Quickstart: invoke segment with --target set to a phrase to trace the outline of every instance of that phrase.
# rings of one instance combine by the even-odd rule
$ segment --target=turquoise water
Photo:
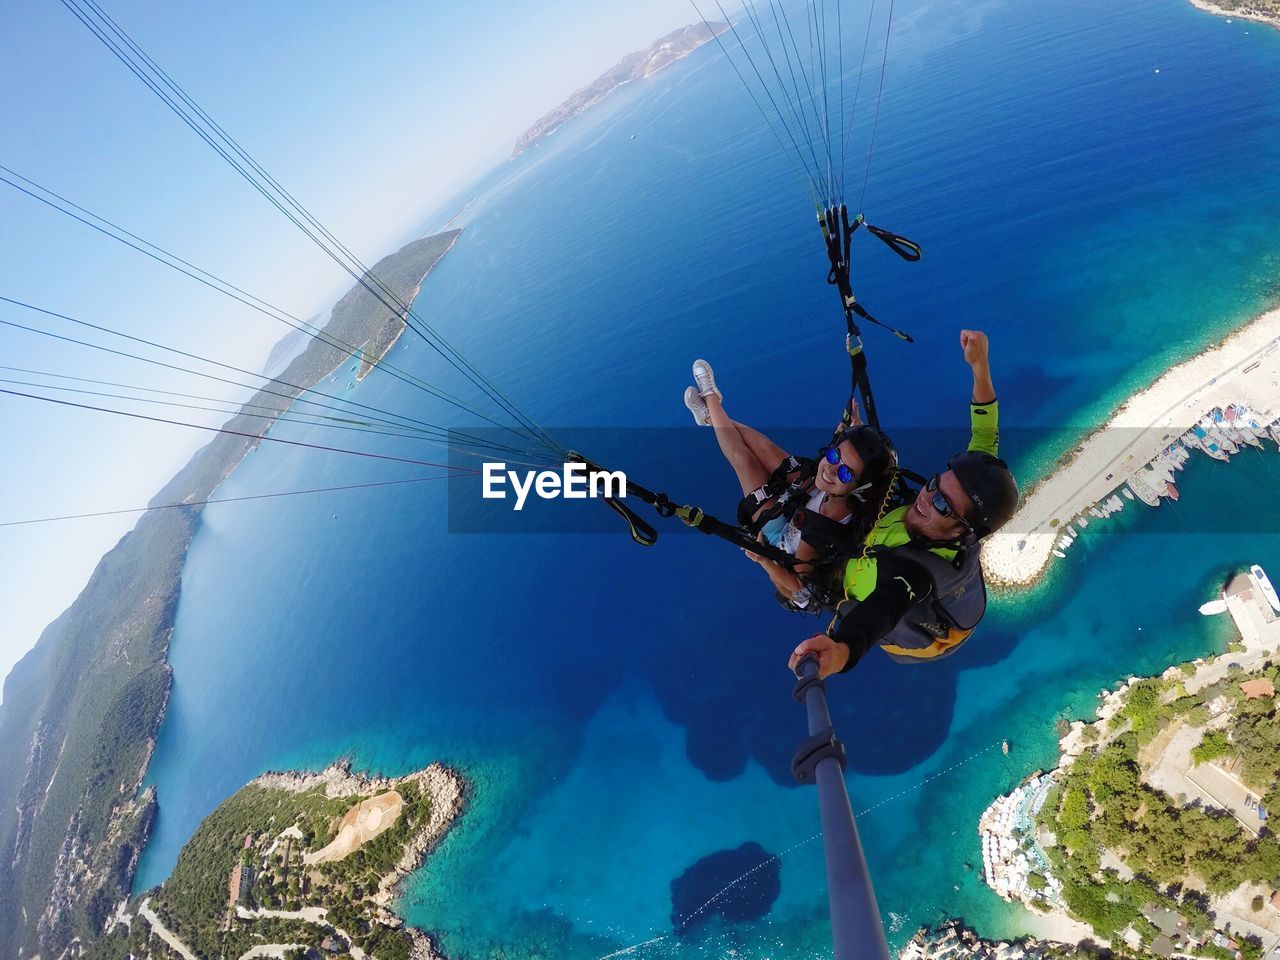
[[[262,769],[323,765],[340,756],[390,774],[439,760],[457,765],[473,783],[467,814],[403,895],[406,918],[438,933],[447,955],[592,958],[656,938],[633,955],[820,956],[828,939],[815,796],[789,784],[789,758],[804,729],[783,661],[813,625],[775,607],[756,568],[724,545],[674,533],[646,552],[618,535],[450,536],[442,483],[210,508],[188,559],[171,654],[176,681],[151,771],[162,808],[136,887],[162,881],[201,816]],[[1133,388],[1277,299],[1273,225],[1280,209],[1280,34],[1216,20],[1175,1],[1111,5],[1056,3],[901,2],[867,209],[871,219],[919,240],[926,258],[908,267],[870,243],[861,247],[857,288],[870,309],[916,334],[914,348],[868,334],[881,417],[892,427],[963,423],[968,375],[954,342],[960,325],[989,330],[1010,458],[1027,481]],[[570,445],[603,427],[685,427],[681,396],[693,357],[711,358],[735,417],[820,441],[847,389],[841,325],[804,195],[717,48],[708,47],[643,86],[625,89],[497,176],[465,217],[466,233],[425,284],[416,307],[528,411]],[[1280,565],[1274,533],[1207,533],[1206,515],[1267,508],[1255,491],[1275,486],[1280,454],[1188,467],[1179,503],[1152,512],[1135,504],[1103,531],[1094,527],[1035,594],[999,599],[982,632],[958,657],[913,670],[874,655],[831,687],[833,717],[850,750],[850,786],[885,916],[896,939],[941,916],[962,915],[991,935],[1018,931],[1020,916],[984,889],[977,874],[976,817],[993,796],[1054,760],[1058,721],[1090,713],[1100,687],[1220,647],[1224,626],[1194,612],[1233,565]],[[778,896],[764,920],[732,924],[716,917],[672,938],[671,882],[704,857],[752,842],[782,856]],[[403,477],[407,468],[263,447],[227,481],[224,496]],[[688,428],[677,446],[701,451],[675,469],[619,432],[612,453],[637,479],[728,514],[736,497],[710,437]],[[354,389],[362,402],[437,418],[445,415],[401,383],[371,377]],[[403,339],[395,362],[456,390],[421,343]],[[910,432],[903,444],[913,464],[937,461],[948,449],[933,433]],[[429,448],[388,441],[364,446],[432,459]],[[325,434],[288,424],[290,435],[324,440]]]

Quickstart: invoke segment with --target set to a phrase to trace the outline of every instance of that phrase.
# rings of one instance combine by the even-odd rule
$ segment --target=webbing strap
[[[852,314],[846,311],[846,320],[849,330],[846,340],[846,347],[850,357],[851,371],[851,384],[850,409],[852,409],[855,396],[860,395],[864,419],[871,426],[879,428],[879,418],[867,368],[867,361],[858,328],[852,319]]]
[[[607,506],[624,519],[628,526],[630,535],[634,541],[644,546],[651,546],[657,543],[658,536],[657,531],[648,523],[639,517],[628,507],[614,499],[605,497],[604,500]]]
[[[921,258],[922,250],[918,244],[902,236],[867,223],[859,218],[859,222],[864,222],[866,227],[870,232],[881,240],[903,259],[909,262],[916,262]]]
[[[903,259],[912,262],[920,259],[921,249],[918,244],[902,236],[867,223],[861,213],[850,221],[846,205],[829,206],[818,215],[820,229],[826,246],[830,267],[827,279],[839,292],[847,328],[846,347],[851,363],[851,395],[847,416],[851,418],[853,403],[860,395],[866,423],[879,427],[879,419],[870,383],[860,330],[855,317],[886,329],[905,342],[913,342],[913,338],[905,332],[882,322],[868,312],[857,300],[852,289],[850,270],[852,236],[863,225]]]
[[[789,454],[773,472],[767,482],[744,496],[739,503],[737,510],[737,518],[740,526],[753,536],[757,535],[766,523],[782,514],[794,494],[793,488],[801,487],[810,475],[806,472],[792,481],[790,475],[814,465],[814,461],[801,459]],[[762,512],[760,507],[771,499],[776,500],[771,508]]]

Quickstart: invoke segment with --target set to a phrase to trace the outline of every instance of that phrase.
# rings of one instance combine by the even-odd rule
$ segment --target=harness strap
[[[644,546],[651,546],[657,543],[658,535],[656,530],[648,523],[635,514],[629,507],[612,498],[603,498],[607,506],[624,519],[628,526],[630,535],[634,541]]]
[[[918,244],[902,236],[867,223],[865,223],[866,228],[875,236],[882,240],[886,245],[903,259],[909,262],[916,262],[921,258],[922,252],[921,248]],[[864,222],[860,214],[858,221]]]
[[[871,426],[879,428],[879,417],[869,377],[866,357],[859,330],[852,318],[852,311],[846,310],[846,321],[848,329],[846,340],[846,348],[849,354],[851,369],[851,391],[849,408],[852,409],[854,399],[859,394],[862,399],[862,407],[866,421]],[[855,302],[854,307],[861,309]]]
[[[798,493],[812,475],[815,461],[788,456],[773,472],[765,484],[748,493],[739,503],[737,510],[738,524],[752,536],[756,536],[767,523],[785,513],[788,517],[795,511],[793,506],[788,514],[788,509]],[[772,499],[774,503],[767,509],[761,511],[761,506]],[[799,471],[799,476],[791,480],[791,476]]]
[[[854,301],[849,304],[849,308],[861,318],[882,328],[887,330],[897,337],[909,343],[914,343],[914,338],[908,333],[885,323],[876,318],[870,314],[858,302]]]

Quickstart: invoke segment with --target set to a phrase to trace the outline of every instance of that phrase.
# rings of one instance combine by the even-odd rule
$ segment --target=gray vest
[[[907,544],[888,551],[920,564],[927,570],[933,582],[933,589],[927,598],[910,607],[898,623],[880,642],[881,648],[894,660],[905,663],[918,663],[950,655],[969,637],[986,611],[986,596],[980,561],[980,551],[976,546],[963,550],[958,557],[958,565],[922,547]]]

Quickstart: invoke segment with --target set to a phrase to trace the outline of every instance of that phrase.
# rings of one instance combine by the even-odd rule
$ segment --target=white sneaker
[[[711,424],[709,412],[705,399],[700,395],[696,387],[691,386],[686,388],[684,399],[685,404],[692,414],[696,424],[706,426]]]
[[[709,363],[702,359],[697,359],[692,366],[692,370],[699,395],[704,398],[713,394],[723,401],[723,397],[715,382],[713,369]]]

